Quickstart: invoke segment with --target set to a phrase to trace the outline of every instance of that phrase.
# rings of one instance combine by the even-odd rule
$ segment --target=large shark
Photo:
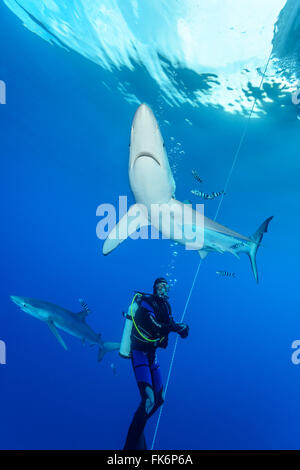
[[[111,230],[103,245],[103,254],[107,255],[112,251],[126,238],[136,231],[144,226],[152,225],[165,236],[178,242],[190,249],[197,249],[203,260],[210,252],[224,253],[228,252],[239,258],[239,253],[246,253],[249,257],[256,282],[258,282],[258,276],[256,262],[256,254],[264,234],[267,230],[271,217],[265,220],[251,238],[238,233],[208,218],[192,209],[191,205],[187,205],[175,199],[175,183],[168,160],[163,139],[158,124],[152,111],[146,104],[141,104],[136,111],[133,121],[131,131],[129,167],[129,180],[136,202],[120,220],[118,224]],[[184,212],[186,221],[197,221],[184,226],[182,215]],[[174,228],[181,227],[181,236],[176,235]],[[158,212],[151,210],[154,206],[159,208]],[[170,231],[170,219],[172,220],[173,227]]]
[[[80,298],[80,302],[83,308],[79,313],[74,313],[56,305],[48,302],[25,297],[15,296],[10,296],[11,300],[25,312],[46,323],[51,331],[63,347],[67,350],[67,346],[58,331],[60,329],[80,339],[84,342],[99,346],[98,361],[101,361],[105,353],[111,351],[118,350],[120,345],[119,343],[109,342],[103,342],[100,334],[95,333],[92,329],[86,322],[86,317],[90,311],[84,302]]]

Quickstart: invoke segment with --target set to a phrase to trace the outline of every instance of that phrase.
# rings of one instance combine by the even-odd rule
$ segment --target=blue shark
[[[175,198],[176,184],[171,170],[162,136],[156,119],[151,109],[144,103],[137,108],[132,125],[130,143],[129,164],[128,168],[130,185],[136,202],[112,229],[108,235],[103,245],[103,254],[107,255],[138,229],[152,225],[166,237],[179,243],[190,249],[197,250],[202,260],[210,253],[229,253],[238,258],[241,253],[248,255],[255,280],[258,284],[258,274],[256,260],[256,256],[259,246],[273,216],[266,219],[252,236],[245,236],[195,211],[190,204],[183,203]],[[182,214],[186,215],[189,221],[194,220],[199,221],[193,225],[186,225],[183,221]],[[170,219],[180,235],[175,237],[175,230],[170,230]],[[159,210],[157,214],[151,209],[156,206]],[[146,209],[143,213],[140,208],[142,205]],[[190,242],[194,236],[194,242]]]
[[[10,296],[11,299],[21,310],[46,323],[50,330],[65,350],[68,349],[58,329],[62,330],[92,345],[97,345],[99,348],[98,361],[102,360],[106,352],[117,350],[119,349],[120,344],[115,342],[103,342],[101,335],[96,333],[86,322],[86,317],[90,311],[84,301],[80,300],[83,309],[77,313],[74,313],[66,309],[46,301],[39,300],[25,297],[15,296]]]

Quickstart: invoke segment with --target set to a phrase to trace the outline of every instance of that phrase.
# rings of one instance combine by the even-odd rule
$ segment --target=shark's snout
[[[136,201],[146,205],[165,202],[168,202],[174,193],[175,185],[167,157],[164,142],[155,116],[150,107],[143,103],[138,108],[135,113],[131,130],[129,168],[129,176],[131,188],[135,196]]]
[[[152,127],[157,127],[157,122],[155,117],[151,109],[144,103],[143,102],[138,108],[135,113],[132,125],[132,126],[135,131],[137,126],[145,127],[148,129]]]
[[[20,307],[23,307],[25,304],[24,298],[19,296],[12,296],[14,295],[10,296],[11,300],[17,305]]]
[[[142,160],[145,162],[147,171],[149,171],[149,164],[151,170],[151,161],[159,166],[163,166],[164,152],[163,145],[163,140],[161,136],[157,121],[151,109],[145,104],[141,104],[138,108],[134,116],[131,132],[130,153],[130,161],[129,168],[132,169],[138,160],[140,166]]]

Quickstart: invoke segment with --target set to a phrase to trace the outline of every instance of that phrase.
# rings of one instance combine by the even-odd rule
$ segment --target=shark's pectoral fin
[[[198,252],[200,256],[201,259],[205,259],[207,257],[208,253],[207,251],[203,250],[198,250]]]
[[[106,255],[112,251],[121,243],[131,235],[137,230],[144,226],[148,226],[149,222],[147,217],[144,213],[142,206],[138,204],[134,204],[115,226],[111,231],[105,241],[103,247],[103,254]]]
[[[47,323],[51,332],[53,333],[56,338],[66,351],[68,349],[64,341],[58,331],[56,327],[52,321],[48,321]]]

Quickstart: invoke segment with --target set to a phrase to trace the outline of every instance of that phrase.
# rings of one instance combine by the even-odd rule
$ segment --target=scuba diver
[[[171,332],[176,332],[183,338],[187,338],[189,331],[189,327],[184,323],[179,323],[175,322],[172,316],[171,307],[168,301],[168,296],[169,286],[167,280],[163,278],[157,278],[154,283],[153,288],[153,295],[141,293],[137,292],[130,307],[131,323],[132,327],[130,335],[130,356],[135,376],[141,397],[141,402],[135,413],[129,428],[125,445],[123,450],[147,449],[144,434],[144,429],[147,421],[164,402],[163,390],[163,386],[159,364],[157,360],[156,350],[158,347],[166,348],[168,344],[168,334]]]

